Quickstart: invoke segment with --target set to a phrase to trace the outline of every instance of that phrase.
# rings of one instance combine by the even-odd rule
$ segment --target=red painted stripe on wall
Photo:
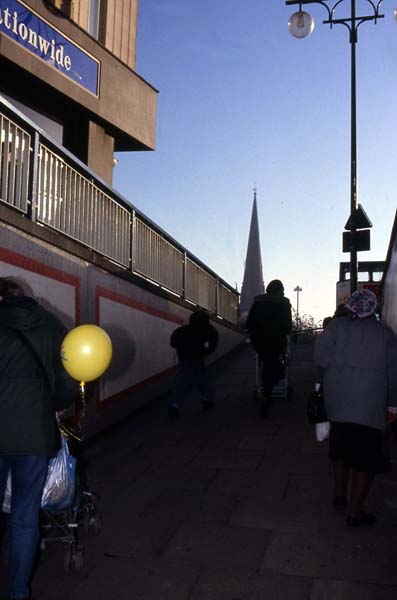
[[[100,327],[100,299],[105,298],[120,304],[125,305],[159,318],[174,322],[179,325],[184,324],[184,320],[177,316],[155,308],[155,307],[139,302],[131,298],[114,292],[105,288],[97,286],[96,291],[96,323]],[[149,384],[154,382],[174,372],[176,367],[173,366],[127,388],[101,401],[99,399],[99,388],[97,388],[96,401],[97,412],[116,401],[124,400],[130,394]]]
[[[72,286],[75,288],[75,321],[76,325],[79,324],[80,316],[80,278],[40,262],[36,260],[8,249],[0,247],[0,260],[6,263],[11,264],[20,268]]]
[[[144,387],[149,384],[153,383],[159,380],[168,375],[170,375],[175,372],[176,368],[177,367],[173,366],[148,378],[121,391],[116,394],[105,399],[101,402],[97,400],[97,410],[99,411],[111,404],[117,401],[123,400],[130,394]]]
[[[96,290],[97,322],[99,326],[99,301],[101,297],[105,298],[118,303],[126,305],[156,317],[177,323],[179,325],[183,325],[184,320],[177,316],[158,309],[154,307],[137,301],[127,296],[121,295],[110,290],[97,286]]]

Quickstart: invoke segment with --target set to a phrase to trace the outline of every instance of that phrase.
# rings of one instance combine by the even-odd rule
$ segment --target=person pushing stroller
[[[249,312],[246,323],[246,328],[249,332],[251,343],[258,356],[262,372],[263,395],[261,406],[261,416],[267,417],[269,406],[271,402],[273,386],[283,377],[286,352],[287,348],[287,337],[292,328],[291,304],[288,298],[284,297],[284,286],[280,280],[271,280],[266,289],[266,293],[256,296]]]

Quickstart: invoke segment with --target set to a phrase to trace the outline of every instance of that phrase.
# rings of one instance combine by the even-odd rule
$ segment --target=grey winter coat
[[[382,430],[386,424],[386,406],[397,406],[397,340],[391,329],[373,317],[361,319],[357,318],[342,317],[333,319],[316,341],[314,355],[315,361],[324,375],[324,390],[325,406],[328,417],[331,421],[356,423]]]

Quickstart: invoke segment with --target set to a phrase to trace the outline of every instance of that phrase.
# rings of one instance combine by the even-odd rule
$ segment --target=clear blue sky
[[[317,23],[312,36],[298,41],[289,35],[286,22],[295,9],[278,0],[140,0],[137,51],[137,72],[159,90],[156,151],[118,154],[119,163],[114,172],[114,187],[227,281],[241,289],[254,185],[257,189],[263,268],[265,284],[275,277],[284,280],[287,297],[296,305],[295,285],[301,285],[300,309],[318,319],[333,313],[339,262],[350,258],[342,252],[342,231],[350,210],[350,47],[347,31],[342,25],[331,30],[320,22],[327,16],[321,6],[308,6]],[[397,83],[397,29],[391,0],[385,0],[383,7],[386,17],[377,24],[365,23],[360,27],[357,51],[358,139],[358,197],[372,222],[371,251],[359,253],[359,260],[383,260],[386,254],[397,202],[397,138],[396,115]],[[366,0],[357,0],[358,12],[367,12],[369,5]],[[347,0],[338,9],[340,16],[346,16],[351,3]]]

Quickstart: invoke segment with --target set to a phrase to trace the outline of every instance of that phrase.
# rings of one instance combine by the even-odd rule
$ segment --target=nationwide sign
[[[0,0],[0,33],[4,34],[55,69],[96,96],[99,96],[99,68],[101,63],[38,15],[18,0]]]

